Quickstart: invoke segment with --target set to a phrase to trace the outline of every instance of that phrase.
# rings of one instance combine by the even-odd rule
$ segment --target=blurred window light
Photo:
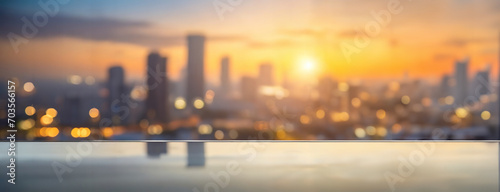
[[[31,116],[32,116],[36,113],[36,109],[32,106],[29,106],[25,108],[25,111],[26,115]]]
[[[404,95],[403,97],[402,95],[401,102],[406,105],[410,103],[411,102],[411,98],[407,95]]]
[[[35,88],[34,84],[31,82],[26,82],[23,87],[25,91],[29,93],[33,91]]]
[[[51,116],[49,117],[54,118],[56,117],[58,113],[56,109],[52,108],[48,108],[46,111],[46,115]]]
[[[175,99],[174,104],[175,108],[179,110],[185,109],[186,105],[186,101],[183,99],[185,98],[179,97]]]
[[[491,117],[491,113],[488,111],[483,111],[481,114],[481,118],[484,120],[489,120]]]

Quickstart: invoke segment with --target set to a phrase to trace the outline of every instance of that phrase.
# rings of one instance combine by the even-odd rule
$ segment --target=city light
[[[185,98],[179,97],[175,99],[174,105],[176,109],[180,110],[185,109],[186,105],[186,101],[183,99]]]
[[[376,128],[377,135],[381,137],[385,137],[387,134],[387,129],[384,127],[380,127]]]
[[[301,115],[300,118],[300,122],[303,124],[309,124],[310,122],[310,117],[306,115]]]
[[[49,117],[54,118],[56,117],[58,113],[56,109],[52,108],[48,108],[46,111],[46,115],[51,116]]]
[[[385,110],[381,109],[380,109],[376,111],[376,115],[378,119],[384,119],[386,117],[386,113]]]
[[[445,96],[444,102],[445,100],[445,104],[450,105],[452,105],[454,102],[454,97],[452,96],[447,96],[446,98]]]
[[[212,129],[213,130],[211,125],[205,124],[201,124],[198,128],[198,130],[199,134],[203,135],[207,135],[212,133]]]
[[[224,139],[224,132],[220,130],[217,130],[214,135],[214,136],[217,140],[221,140]]]
[[[356,108],[359,108],[361,105],[361,100],[358,98],[353,98],[351,101],[352,106]]]
[[[95,118],[99,117],[100,113],[98,109],[96,108],[91,108],[89,111],[89,115],[91,118]]]
[[[77,75],[72,75],[68,77],[68,83],[76,85],[78,85],[82,83],[82,77]]]
[[[19,123],[19,128],[23,130],[28,130],[34,127],[35,123],[36,122],[32,119],[26,119],[28,120],[24,120]]]
[[[36,109],[32,106],[29,106],[25,108],[25,111],[26,115],[31,116],[32,116],[36,113]]]
[[[48,115],[45,115],[40,118],[40,123],[43,125],[48,125],[52,123],[53,122],[53,118],[52,117]]]
[[[411,101],[410,97],[406,95],[405,95],[401,98],[401,102],[406,105],[408,105]]]
[[[464,118],[468,116],[469,112],[468,113],[467,109],[460,107],[461,108],[457,108],[455,111],[455,115],[456,113],[457,117],[462,118]]]
[[[377,132],[376,128],[372,126],[368,126],[367,128],[366,126],[366,131],[367,135],[368,135],[372,136],[376,134]]]
[[[402,130],[402,126],[399,124],[394,124],[392,127],[392,132],[394,133],[398,133]]]
[[[239,134],[238,133],[236,130],[231,130],[230,129],[229,134],[230,139],[237,139]]]
[[[56,137],[59,133],[59,129],[55,127],[50,127],[45,130],[46,131],[46,135],[49,137]]]
[[[203,108],[205,104],[204,104],[203,100],[199,99],[195,99],[193,103],[193,106],[197,109],[201,109]]]
[[[359,138],[364,138],[366,135],[366,133],[364,129],[362,128],[356,128],[354,132],[356,137]]]
[[[491,113],[488,111],[483,111],[481,114],[481,118],[484,120],[489,120],[491,116]]]
[[[102,129],[102,135],[107,138],[111,137],[113,134],[113,129],[110,127],[106,127]]]
[[[23,87],[25,89],[23,90],[29,93],[32,92],[35,88],[34,84],[31,82],[26,82]]]
[[[71,136],[75,138],[85,138],[89,136],[90,136],[91,132],[91,130],[89,128],[85,127],[77,127],[73,128],[71,132]]]
[[[163,127],[160,125],[154,124],[156,125],[151,125],[149,126],[147,131],[149,135],[160,135],[163,131]]]
[[[325,116],[325,111],[321,109],[320,109],[316,111],[316,117],[319,119],[323,119]]]

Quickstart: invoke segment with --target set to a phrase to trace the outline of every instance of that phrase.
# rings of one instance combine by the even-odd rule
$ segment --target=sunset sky
[[[351,62],[347,61],[341,49],[341,43],[352,44],[357,34],[363,33],[366,24],[377,20],[370,13],[388,10],[388,0],[296,0],[243,0],[240,5],[230,6],[232,11],[225,12],[221,18],[213,4],[214,0],[201,0],[179,1],[175,0],[155,1],[128,0],[124,1],[102,0],[71,1],[65,5],[60,5],[60,12],[54,17],[50,17],[47,25],[39,28],[39,32],[25,44],[19,45],[19,52],[15,53],[7,37],[9,31],[21,35],[22,17],[26,16],[30,21],[34,13],[43,10],[36,1],[20,1],[11,0],[0,3],[0,16],[2,20],[0,46],[0,73],[2,77],[42,78],[59,79],[71,75],[94,76],[101,80],[105,79],[108,67],[119,63],[125,68],[127,80],[142,79],[145,75],[146,57],[149,51],[156,50],[168,57],[168,73],[171,78],[178,79],[187,59],[185,41],[188,33],[201,33],[207,35],[206,52],[206,75],[209,82],[218,84],[220,57],[227,55],[231,58],[233,83],[242,75],[256,75],[260,63],[271,63],[275,65],[276,78],[279,83],[285,71],[292,80],[299,75],[314,77],[326,74],[338,79],[401,78],[406,71],[411,77],[440,78],[442,74],[452,73],[455,59],[471,58],[469,70],[470,79],[476,71],[485,67],[488,63],[492,64],[492,75],[498,75],[498,51],[500,31],[500,0],[416,0],[399,2],[402,10],[399,14],[392,14],[389,24],[380,28],[380,33],[372,38],[367,47],[360,49],[360,53],[351,55]],[[314,64],[314,70],[304,75],[303,66],[308,62]]]

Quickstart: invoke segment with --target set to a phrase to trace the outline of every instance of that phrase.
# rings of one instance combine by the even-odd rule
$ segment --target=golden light
[[[449,96],[445,97],[445,98],[444,102],[445,100],[445,104],[450,105],[452,105],[454,102],[454,97],[452,96]]]
[[[410,97],[406,95],[405,95],[401,98],[401,102],[406,105],[410,103],[411,101]]]
[[[75,85],[78,85],[82,83],[82,78],[80,76],[76,75],[72,75],[68,77],[68,82]]]
[[[217,140],[221,140],[224,139],[224,135],[223,131],[219,130],[217,130],[214,135]]]
[[[204,104],[203,100],[199,99],[195,99],[194,103],[193,101],[193,106],[197,109],[201,109],[203,108],[205,104]]]
[[[32,92],[35,88],[34,84],[31,82],[26,82],[23,87],[25,91],[29,93],[30,92]]]
[[[201,124],[198,128],[198,130],[199,134],[203,135],[207,135],[212,133],[212,129],[213,130],[211,125],[205,124]]]
[[[360,107],[361,105],[361,100],[358,98],[353,98],[351,101],[352,106],[356,108]]]
[[[21,121],[19,125],[19,128],[23,130],[28,130],[34,127],[35,123],[36,122],[32,119],[26,119],[28,120]]]
[[[468,117],[467,116],[469,112],[468,113],[467,109],[460,107],[461,108],[457,108],[455,111],[455,115],[456,113],[457,117],[462,118]]]
[[[158,135],[162,133],[163,131],[163,127],[160,125],[150,125],[148,128],[148,134],[153,135]]]
[[[53,118],[52,117],[48,115],[45,115],[41,117],[40,120],[41,124],[44,125],[48,125],[52,123],[53,122]]]
[[[381,137],[385,137],[387,134],[387,129],[384,127],[380,127],[376,128],[377,135]]]
[[[135,86],[132,90],[130,94],[131,98],[137,101],[142,101],[146,99],[147,97],[147,88],[143,86]]]
[[[58,113],[56,109],[52,108],[48,108],[46,111],[46,115],[51,116],[49,117],[54,118],[56,117]]]
[[[180,110],[185,108],[186,106],[186,101],[183,99],[185,98],[179,97],[175,99],[174,105],[176,109]]]
[[[356,128],[354,132],[357,138],[364,138],[366,135],[366,133],[364,129],[362,128]]]
[[[73,128],[71,132],[71,136],[75,138],[76,138],[80,137],[81,133],[80,135],[80,128]]]
[[[380,109],[376,111],[376,115],[378,119],[384,119],[386,117],[386,113],[385,110],[381,109]]]
[[[319,119],[323,119],[325,116],[325,111],[321,109],[320,109],[316,111],[316,117]]]
[[[286,137],[286,132],[282,129],[278,129],[280,130],[276,131],[276,138],[282,140],[280,139],[285,139]]]
[[[102,134],[103,136],[108,138],[112,136],[113,134],[113,129],[110,127],[104,127],[106,128],[102,129]]]
[[[50,127],[46,129],[47,136],[50,137],[56,137],[59,133],[59,129],[55,127]]]
[[[402,130],[402,126],[399,124],[394,124],[392,127],[392,132],[394,133],[398,133]]]
[[[491,113],[488,111],[483,111],[481,114],[481,118],[484,120],[489,120],[491,117]]]
[[[46,130],[47,128],[46,127],[42,127],[39,131],[40,136],[45,137],[47,136],[47,131]]]
[[[347,92],[349,89],[349,85],[347,83],[343,82],[342,82],[338,84],[338,90],[342,92]]]
[[[36,109],[32,106],[29,106],[25,108],[25,111],[26,115],[31,116],[35,114],[36,113]]]
[[[375,127],[371,126],[367,126],[369,127],[366,127],[366,133],[371,136],[375,135],[377,131]]]
[[[300,122],[303,124],[309,124],[310,122],[310,117],[306,115],[302,115],[300,118]]]
[[[89,115],[91,118],[95,118],[99,117],[100,113],[98,109],[97,108],[93,108],[89,110]]]
[[[80,128],[80,137],[83,138],[87,137],[91,134],[91,130],[89,128],[85,127],[84,128]]]
[[[313,60],[309,59],[304,61],[303,62],[301,65],[301,71],[304,72],[310,73],[315,71],[317,67],[317,65]]]
[[[215,92],[212,90],[207,90],[205,94],[205,103],[210,104],[212,103],[215,96]]]

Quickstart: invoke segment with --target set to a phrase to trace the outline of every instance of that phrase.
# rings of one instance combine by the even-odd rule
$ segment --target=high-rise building
[[[125,93],[124,76],[124,71],[122,67],[120,66],[114,66],[109,68],[108,75],[108,80],[109,98],[108,103],[110,108],[109,112],[109,116],[110,116],[114,125],[118,125],[122,123],[119,117],[119,114],[121,110],[125,105],[125,104],[122,99],[122,95],[126,94]]]
[[[227,96],[230,92],[230,87],[229,68],[229,58],[227,57],[223,57],[221,60],[221,72],[220,81],[221,93],[225,96]]]
[[[455,77],[454,75],[455,81],[454,96],[455,100],[455,104],[462,105],[466,102],[465,99],[467,98],[468,86],[468,82],[467,73],[469,60],[468,58],[462,61],[457,61],[455,65]]]
[[[490,81],[489,76],[490,66],[488,65],[485,70],[479,71],[477,72],[475,77],[474,79],[474,83],[473,90],[472,90],[474,95],[483,95],[490,94]]]
[[[450,84],[451,80],[450,76],[448,75],[443,75],[441,79],[441,81],[438,92],[436,96],[442,98],[449,96],[450,96],[451,88]]]
[[[193,102],[197,99],[202,99],[205,91],[204,70],[205,41],[205,37],[201,35],[188,35],[187,40],[188,57],[187,66],[187,88],[186,101],[192,106]]]
[[[273,67],[271,64],[265,63],[266,64],[261,64],[259,67],[259,71],[258,82],[259,86],[272,86],[274,85],[273,76]]]
[[[146,102],[146,116],[150,123],[164,123],[168,122],[169,115],[168,112],[168,81],[166,68],[167,58],[162,56],[158,52],[153,52],[148,55],[147,60],[147,76],[148,96]]]
[[[256,100],[257,92],[257,87],[258,87],[256,79],[251,77],[245,76],[244,75],[241,79],[240,90],[241,88],[241,96],[243,100],[248,101],[254,101]]]

